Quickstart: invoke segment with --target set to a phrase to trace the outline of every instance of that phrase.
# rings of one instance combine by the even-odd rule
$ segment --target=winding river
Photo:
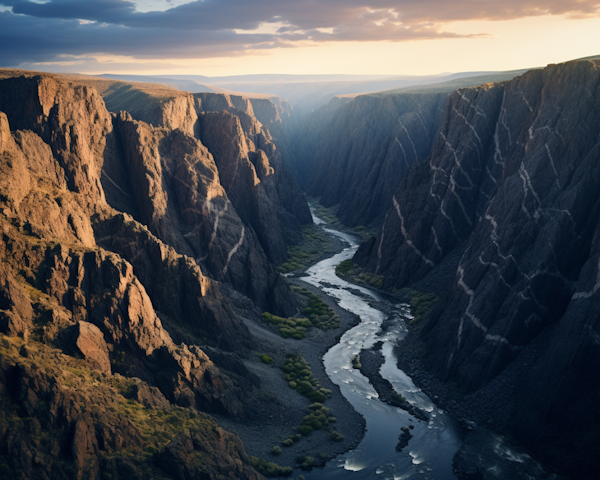
[[[338,237],[349,245],[343,251],[311,267],[302,280],[317,287],[336,300],[340,307],[358,315],[361,320],[359,324],[344,333],[339,343],[332,347],[323,357],[326,372],[352,405],[366,420],[367,433],[357,448],[329,462],[325,467],[304,473],[307,479],[332,479],[336,478],[361,479],[420,479],[443,480],[456,478],[452,472],[452,459],[462,442],[461,429],[458,422],[438,408],[433,403],[412,381],[405,373],[397,368],[393,347],[396,341],[406,335],[406,328],[402,318],[411,318],[407,306],[402,304],[390,304],[388,300],[367,289],[349,283],[336,276],[335,267],[341,262],[352,257],[358,247],[355,238],[348,234],[325,228],[327,232]],[[405,411],[382,402],[367,378],[351,366],[352,359],[364,349],[369,349],[379,340],[383,341],[383,351],[386,360],[381,369],[382,376],[391,382],[395,390],[416,406],[430,412],[431,418],[429,422],[418,420]],[[370,298],[378,302],[384,302],[391,306],[396,321],[392,322],[393,326],[382,333],[380,327],[387,315],[369,304]],[[402,426],[414,426],[409,444],[399,453],[395,450]],[[314,217],[315,223],[324,223],[319,219]]]

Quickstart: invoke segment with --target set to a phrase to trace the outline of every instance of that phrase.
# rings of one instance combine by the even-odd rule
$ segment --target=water
[[[326,372],[356,410],[365,418],[367,430],[365,436],[357,448],[329,462],[325,467],[304,473],[307,479],[347,478],[352,479],[421,479],[444,480],[457,478],[452,474],[452,459],[462,442],[461,428],[455,420],[441,410],[419,389],[405,373],[397,368],[393,348],[396,341],[406,335],[406,328],[400,317],[411,318],[407,306],[402,304],[392,304],[393,314],[397,321],[385,333],[381,333],[380,326],[387,315],[368,304],[368,298],[382,302],[390,302],[370,290],[348,283],[335,275],[335,266],[354,255],[358,245],[354,238],[348,234],[325,228],[327,232],[338,237],[349,245],[342,252],[313,266],[307,270],[304,281],[319,288],[331,297],[343,308],[358,315],[362,321],[344,334],[338,343],[323,356]],[[426,422],[416,419],[405,411],[382,402],[368,380],[356,369],[352,368],[351,361],[361,350],[370,348],[379,340],[383,341],[383,353],[386,359],[381,369],[382,376],[391,382],[397,392],[401,394],[410,402],[431,413],[431,420]],[[395,450],[402,426],[415,426],[411,431],[413,438],[400,454]]]

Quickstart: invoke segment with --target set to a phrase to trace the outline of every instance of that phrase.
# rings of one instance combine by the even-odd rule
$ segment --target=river
[[[394,304],[371,290],[348,283],[335,275],[335,267],[344,260],[351,258],[358,247],[356,239],[350,235],[326,228],[327,232],[338,237],[348,245],[343,251],[309,268],[302,280],[318,288],[335,300],[340,307],[359,316],[360,323],[344,333],[339,342],[324,355],[323,360],[327,374],[357,411],[366,419],[366,434],[357,448],[331,461],[324,467],[303,474],[308,479],[332,479],[337,478],[360,479],[423,479],[440,480],[455,479],[452,470],[452,459],[462,442],[461,428],[457,421],[438,408],[412,381],[405,373],[397,368],[393,345],[407,333],[404,318],[411,319],[408,305]],[[379,340],[383,341],[383,350],[385,361],[381,368],[381,375],[391,382],[395,390],[413,404],[431,413],[430,422],[418,420],[405,411],[382,402],[367,378],[351,366],[352,359],[364,349],[369,349]],[[380,327],[387,315],[376,308],[377,302],[387,303],[391,308],[394,319],[393,326],[383,334]],[[400,454],[395,450],[402,426],[412,426],[413,437]],[[323,223],[319,218],[314,217],[315,223]]]

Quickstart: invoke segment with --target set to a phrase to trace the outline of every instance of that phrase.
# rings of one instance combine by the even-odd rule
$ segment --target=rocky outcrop
[[[166,459],[174,457],[183,459],[182,466],[190,479],[216,478],[228,471],[236,472],[237,478],[262,479],[251,467],[238,437],[222,430],[207,416],[171,406],[155,389],[142,382],[135,387],[133,397],[127,400],[119,390],[127,379],[117,376],[111,379],[100,374],[89,373],[78,361],[44,345],[18,347],[18,343],[4,339],[0,346],[0,397],[2,404],[0,415],[0,472],[3,478],[89,479],[100,478],[108,473],[114,478],[129,478],[141,474],[179,478]],[[191,447],[177,448],[179,435],[189,435],[193,440]],[[142,399],[147,408],[136,402],[134,398]],[[190,433],[180,434],[179,427]]]
[[[108,346],[105,341],[101,330],[93,324],[83,321],[78,321],[73,333],[72,344],[77,353],[81,355],[97,369],[106,374],[111,374],[111,369]]]
[[[442,128],[428,161],[412,171],[396,192],[379,236],[361,247],[354,261],[384,277],[384,286],[398,288],[413,284],[448,292],[443,304],[423,328],[422,337],[428,348],[426,364],[443,379],[454,382],[471,392],[478,390],[514,362],[533,357],[533,363],[527,363],[515,394],[515,417],[506,427],[547,459],[584,479],[600,468],[597,462],[598,421],[585,414],[600,391],[600,382],[591,372],[600,364],[598,298],[600,184],[598,168],[600,129],[599,104],[600,64],[590,60],[565,63],[529,72],[509,82],[457,90],[446,105]]]
[[[267,257],[253,228],[242,221],[222,184],[222,177],[210,153],[198,140],[177,130],[171,131],[133,120],[124,113],[115,119],[117,141],[124,150],[124,165],[107,162],[106,182],[108,201],[115,206],[121,205],[140,222],[148,226],[152,233],[179,253],[190,257],[216,280],[229,283],[235,288],[251,298],[264,310],[291,312],[294,307],[291,293]],[[129,183],[111,187],[109,179],[124,166]],[[246,200],[251,204],[255,200],[251,197]],[[243,196],[239,196],[240,202],[244,204]],[[269,219],[277,224],[277,218]]]
[[[244,451],[239,438],[217,427],[213,434],[216,444],[208,440],[204,436],[195,432],[178,434],[165,448],[158,459],[158,463],[164,471],[172,475],[172,478],[179,480],[186,480],[190,478],[208,478],[204,476],[209,474],[211,478],[227,477],[251,480],[258,480],[263,477],[252,468],[242,462],[240,458],[248,459]]]

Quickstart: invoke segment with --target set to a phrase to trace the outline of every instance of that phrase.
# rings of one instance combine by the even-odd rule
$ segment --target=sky
[[[428,75],[450,72],[510,70],[540,66],[600,54],[600,0],[452,0],[70,0],[0,0],[0,67],[57,72],[143,74],[149,75],[190,74],[213,76],[276,73],[281,74],[333,74]]]

